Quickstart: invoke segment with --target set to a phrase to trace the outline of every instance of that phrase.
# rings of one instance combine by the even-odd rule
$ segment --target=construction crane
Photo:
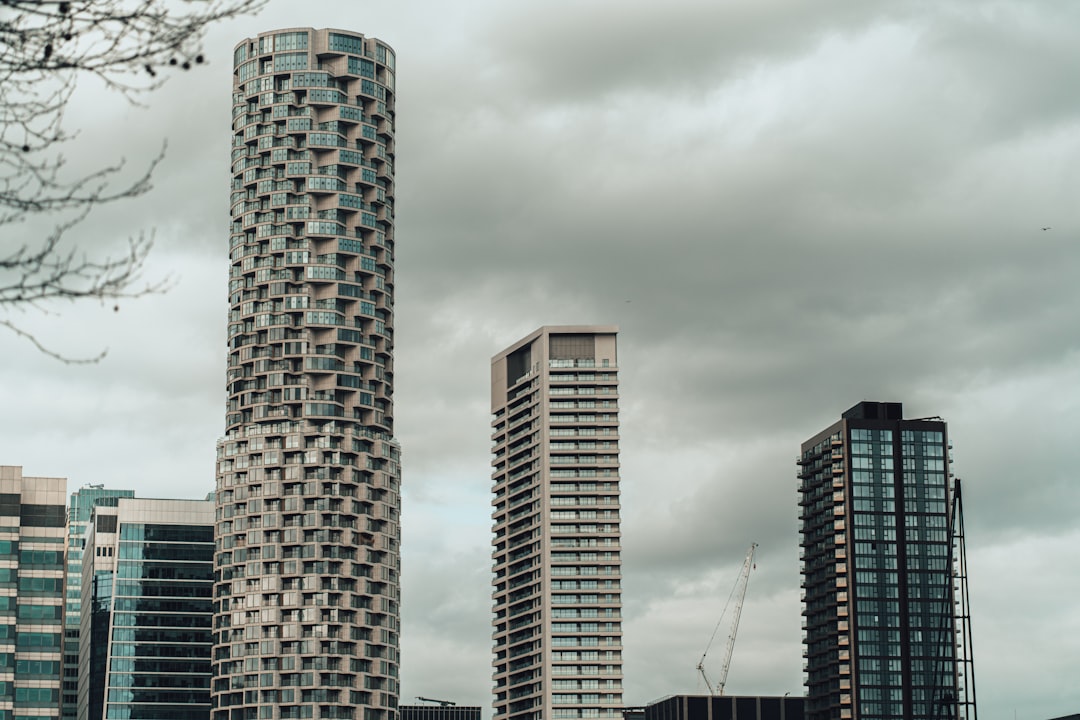
[[[752,543],[747,554],[739,575],[726,603],[725,607],[710,638],[707,646],[697,666],[699,672],[709,690],[710,695],[723,696],[732,657],[735,640],[747,588],[750,573],[756,566],[753,561],[757,543]],[[735,600],[734,612],[727,639],[719,679],[714,687],[706,673],[704,665],[708,653],[733,600]]]
[[[417,696],[417,700],[423,702],[427,702],[437,704],[442,707],[449,707],[457,705],[452,701],[434,699]]]

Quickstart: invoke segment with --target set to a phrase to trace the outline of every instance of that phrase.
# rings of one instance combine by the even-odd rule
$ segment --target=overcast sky
[[[110,350],[100,365],[65,367],[10,334],[0,334],[0,464],[23,465],[25,474],[68,476],[70,489],[95,482],[160,497],[203,497],[214,485],[214,442],[224,429],[231,47],[260,31],[289,26],[340,27],[379,37],[398,53],[396,419],[403,450],[402,702],[419,695],[490,707],[490,429],[487,392],[490,356],[542,324],[620,325],[626,701],[640,704],[671,693],[703,691],[695,670],[751,541],[760,543],[727,687],[729,694],[802,693],[795,459],[800,444],[862,399],[904,402],[907,417],[939,415],[948,420],[965,496],[979,702],[982,720],[1040,720],[1080,711],[1080,483],[1080,242],[1080,92],[1080,3],[1057,0],[884,2],[779,0],[314,2],[272,1],[262,15],[214,27],[204,47],[209,64],[174,76],[138,108],[90,84],[81,89],[68,117],[83,133],[68,151],[74,164],[87,167],[124,157],[134,173],[168,140],[151,194],[95,212],[78,232],[86,246],[113,247],[146,228],[157,232],[147,277],[173,279],[171,292],[118,306],[57,306],[58,315],[15,317],[53,347],[76,355]]]

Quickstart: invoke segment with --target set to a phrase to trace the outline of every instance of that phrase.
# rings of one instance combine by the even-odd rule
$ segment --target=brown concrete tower
[[[398,691],[399,451],[393,438],[394,52],[384,43],[355,32],[291,27],[241,41],[234,53],[228,396],[226,434],[219,446],[216,504],[216,563],[212,706],[213,720],[275,720],[283,717],[376,720],[394,717]]]
[[[604,326],[543,327],[497,355],[492,362],[491,403],[493,422],[494,716],[498,720],[533,720],[622,717],[622,668],[619,440],[616,328]]]

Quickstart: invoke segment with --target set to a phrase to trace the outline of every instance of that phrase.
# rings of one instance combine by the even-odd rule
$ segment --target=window
[[[328,39],[328,49],[332,51],[355,54],[360,55],[364,54],[363,38],[337,33],[330,33]]]
[[[276,72],[295,70],[303,70],[308,68],[308,53],[282,53],[275,55],[273,69]]]
[[[375,77],[375,64],[370,60],[350,56],[348,59],[348,73],[374,79]]]
[[[308,33],[304,32],[292,32],[288,33],[280,33],[274,35],[274,51],[291,50],[302,50],[308,48]]]
[[[61,648],[61,635],[58,633],[45,633],[23,632],[16,635],[16,647],[20,650],[55,650]]]

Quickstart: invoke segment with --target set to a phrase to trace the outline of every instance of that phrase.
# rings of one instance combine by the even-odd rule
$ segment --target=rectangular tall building
[[[481,708],[477,706],[433,705],[399,705],[399,720],[481,720]]]
[[[493,416],[493,493],[494,717],[500,720],[544,720],[568,718],[622,717],[622,655],[618,374],[615,326],[563,326],[543,327],[492,358],[491,405]]]
[[[7,720],[24,717],[39,720],[58,718],[60,713],[64,623],[64,556],[66,479],[60,478],[24,477],[20,466],[0,466],[0,718]]]
[[[71,494],[67,514],[67,540],[64,642],[62,717],[66,720],[74,720],[77,715],[79,648],[81,617],[81,606],[83,546],[88,525],[95,506],[100,505],[115,507],[120,497],[134,497],[134,490],[111,490],[98,485],[83,487]]]
[[[395,54],[386,43],[355,31],[290,27],[245,39],[235,47],[232,92],[232,169],[226,433],[219,445],[216,496],[217,501],[213,720],[332,718],[336,720],[392,720],[398,703],[399,540],[400,477],[393,408],[394,272]]]
[[[956,611],[953,590],[950,461],[946,423],[939,418],[903,419],[901,403],[862,402],[845,412],[840,420],[803,442],[799,459],[804,639],[808,720],[851,718],[862,720],[925,720],[957,716],[958,694]]]
[[[82,572],[81,637],[77,718],[81,720],[132,719],[149,720],[205,720],[210,717],[212,591],[214,547],[214,505],[211,501],[121,498],[115,505],[95,505],[87,530]]]

